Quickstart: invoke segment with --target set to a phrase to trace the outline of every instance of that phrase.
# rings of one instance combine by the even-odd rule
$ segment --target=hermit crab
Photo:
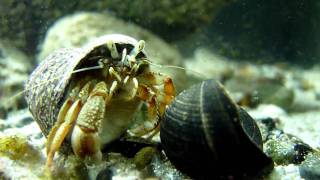
[[[168,76],[150,70],[148,58],[144,50],[145,42],[136,40],[128,36],[119,34],[111,34],[98,38],[81,48],[69,48],[57,50],[51,54],[34,70],[25,86],[25,97],[32,115],[39,125],[43,133],[47,138],[47,166],[51,167],[56,151],[67,152],[71,150],[76,156],[89,161],[98,161],[102,159],[101,148],[105,145],[115,140],[125,133],[133,120],[136,112],[141,108],[142,104],[147,106],[147,121],[131,131],[133,135],[140,136],[159,131],[159,119],[163,114],[166,106],[170,103],[174,96],[175,90],[172,79]]]

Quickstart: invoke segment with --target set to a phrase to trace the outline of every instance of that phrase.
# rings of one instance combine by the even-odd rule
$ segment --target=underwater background
[[[49,55],[59,48],[79,48],[104,35],[111,34],[123,34],[145,42],[145,50],[149,60],[154,63],[154,71],[169,75],[173,79],[177,94],[206,79],[214,79],[221,82],[237,106],[242,107],[252,116],[261,133],[261,151],[272,160],[272,169],[268,163],[268,170],[259,172],[253,176],[244,173],[245,178],[260,179],[320,179],[320,32],[320,3],[316,0],[271,0],[267,1],[251,0],[161,0],[157,1],[129,0],[74,1],[50,0],[0,0],[0,179],[46,179],[44,172],[46,156],[45,147],[46,139],[30,112],[24,97],[25,84],[33,70]],[[94,166],[88,166],[72,155],[66,157],[58,155],[54,178],[69,179],[203,179],[177,167],[164,150],[158,133],[150,142],[123,140],[104,152],[104,163]],[[228,178],[213,168],[208,173],[213,177]],[[236,155],[241,150],[234,149]],[[194,152],[195,157],[202,152]],[[249,134],[251,140],[256,137]],[[214,138],[223,139],[223,135]],[[213,167],[220,165],[212,163]],[[194,164],[201,163],[195,160]]]

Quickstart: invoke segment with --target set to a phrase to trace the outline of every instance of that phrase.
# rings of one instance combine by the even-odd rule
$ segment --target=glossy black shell
[[[221,84],[214,80],[206,80],[199,84],[195,85],[179,94],[172,103],[166,110],[161,126],[160,133],[161,143],[166,154],[170,161],[180,170],[193,178],[207,178],[218,177],[254,175],[264,170],[270,170],[273,166],[273,161],[262,152],[262,141],[260,131],[254,120],[242,109],[237,106],[230,98]]]

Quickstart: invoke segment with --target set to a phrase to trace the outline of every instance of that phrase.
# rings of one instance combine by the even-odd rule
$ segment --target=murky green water
[[[74,53],[107,34],[122,34],[145,42],[145,48],[134,56],[135,41],[125,45],[115,40],[116,52],[102,44],[96,45],[95,50],[86,50],[89,55],[83,55],[83,59],[92,59],[72,70],[71,82],[86,76],[91,76],[77,84],[82,88],[85,81],[94,79],[106,82],[108,91],[101,93],[109,95],[113,80],[118,82],[122,89],[114,91],[115,101],[110,102],[111,110],[117,103],[126,104],[116,98],[128,92],[138,92],[136,97],[143,101],[142,107],[138,107],[130,127],[139,127],[154,112],[154,119],[166,121],[167,115],[163,109],[170,107],[171,102],[163,100],[172,98],[171,89],[162,84],[168,85],[168,77],[172,78],[176,96],[190,87],[207,79],[214,79],[220,82],[229,94],[237,115],[240,106],[252,116],[254,123],[247,126],[228,124],[226,116],[234,117],[229,106],[223,109],[227,99],[222,91],[212,92],[212,96],[204,97],[198,107],[198,95],[192,94],[186,98],[194,107],[187,111],[187,106],[179,105],[185,112],[169,140],[174,139],[173,148],[163,152],[163,145],[166,140],[160,139],[159,132],[152,140],[139,137],[131,139],[133,135],[125,135],[130,128],[125,128],[122,136],[114,139],[115,145],[107,143],[103,149],[102,164],[90,165],[72,155],[67,156],[55,155],[56,172],[52,176],[59,178],[73,178],[106,179],[110,178],[135,179],[153,178],[158,179],[182,179],[187,177],[200,178],[199,173],[188,173],[190,167],[181,168],[181,164],[186,165],[184,160],[189,158],[202,169],[207,171],[201,174],[226,177],[226,173],[235,177],[242,176],[245,171],[235,172],[228,166],[231,155],[220,153],[218,149],[230,146],[222,140],[232,132],[236,134],[232,141],[240,137],[249,137],[248,143],[243,147],[263,145],[263,149],[247,150],[264,153],[274,161],[274,169],[268,164],[268,171],[249,173],[253,178],[276,179],[316,179],[320,177],[319,167],[320,127],[320,67],[319,62],[320,2],[313,0],[271,0],[267,1],[249,0],[185,0],[136,1],[125,0],[79,1],[1,0],[0,5],[0,179],[45,179],[49,175],[43,173],[46,159],[45,146],[46,140],[34,119],[44,116],[49,119],[58,115],[60,107],[70,94],[67,89],[61,96],[52,117],[40,111],[50,106],[29,107],[24,95],[35,91],[39,88],[41,92],[52,91],[52,96],[33,96],[42,100],[57,96],[65,71],[46,76],[50,70],[39,73],[39,84],[33,89],[24,86],[37,66],[55,51],[64,48],[73,48]],[[155,79],[138,79],[142,70],[130,72],[126,81],[130,85],[132,76],[137,76],[138,85],[126,86],[124,72],[142,58],[146,58]],[[203,157],[211,158],[212,166],[224,166],[217,172],[200,167],[196,156],[217,150]],[[227,114],[205,118],[211,108],[204,105],[212,98],[221,109],[217,113],[227,112]],[[207,127],[218,122],[224,130],[215,129],[213,135]],[[120,76],[113,75],[115,79],[106,79],[112,65]],[[169,154],[181,152],[180,159],[174,160]],[[64,142],[70,142],[75,122]],[[125,112],[129,107],[122,108],[107,113]],[[200,149],[192,149],[199,142],[206,142]],[[195,130],[198,120],[204,132]],[[182,142],[189,138],[194,140],[195,145]],[[65,62],[75,62],[79,53],[78,54]],[[243,151],[236,147],[228,147],[238,153]],[[191,124],[189,129],[182,125],[184,121]],[[141,88],[145,90],[149,96],[143,97]],[[66,84],[66,88],[73,87],[78,83]],[[188,122],[189,116],[198,116]],[[151,126],[156,122],[151,120],[147,126]],[[105,117],[118,117],[105,113]],[[113,62],[113,64],[104,63],[101,69],[101,62]],[[80,103],[83,108],[87,98]],[[44,132],[51,131],[52,124]],[[240,130],[230,130],[229,125],[233,127]],[[195,157],[184,157],[195,153]],[[58,60],[61,54],[55,54]],[[206,92],[200,88],[197,92]],[[147,108],[154,105],[155,109]],[[28,109],[32,109],[32,116]],[[100,73],[91,73],[95,70]]]

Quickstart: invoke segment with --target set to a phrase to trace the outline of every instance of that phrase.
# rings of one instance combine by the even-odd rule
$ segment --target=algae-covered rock
[[[38,34],[41,27],[45,24],[46,18],[50,17],[51,11],[45,10],[48,5],[50,1],[44,1],[38,0],[28,1],[28,3],[24,1],[12,0],[2,0],[0,3],[0,38],[6,40],[11,41],[14,46],[19,49],[31,54],[34,52],[36,45],[38,41]]]
[[[173,47],[161,39],[144,29],[143,29],[136,25],[128,23],[116,18],[109,13],[96,13],[82,12],[59,19],[49,30],[43,43],[39,48],[41,49],[38,59],[40,61],[44,59],[47,55],[58,48],[69,47],[79,47],[100,36],[107,34],[120,33],[131,36],[139,40],[142,39],[146,41],[146,51],[152,62],[166,65],[183,66],[179,52]],[[182,89],[185,84],[185,71],[171,68],[152,66],[156,70],[172,76],[174,81],[177,82],[178,89]]]
[[[106,6],[116,13],[116,15],[123,18],[134,22],[164,37],[171,39],[175,39],[183,37],[187,35],[200,27],[200,26],[209,24],[213,20],[216,15],[224,6],[233,1],[234,0],[200,0],[196,1],[190,0],[165,0],[154,2],[155,1],[134,0],[136,1],[126,0],[117,0],[115,1],[105,1]]]
[[[41,157],[40,153],[30,144],[26,138],[26,137],[21,136],[17,135],[6,136],[2,135],[0,137],[0,156],[9,158],[12,160],[28,161],[30,163],[38,161]]]
[[[142,148],[135,156],[133,160],[134,162],[134,163],[138,169],[142,169],[146,167],[151,161],[152,159],[155,155],[157,151],[154,147],[144,147],[146,148]]]
[[[310,152],[312,152],[312,148],[301,140],[293,136],[286,134],[281,134],[270,138],[265,144],[265,151],[267,155],[271,157],[276,164],[281,165],[295,164],[299,164],[304,160],[304,156]]]
[[[50,25],[58,18],[70,13],[80,10],[93,10],[100,11],[107,8],[105,6],[101,6],[101,3],[97,2],[93,3],[93,2],[89,0],[81,1],[75,1],[73,0],[69,1],[57,0],[53,1],[49,0],[34,0],[30,1],[10,0],[0,0],[0,38],[10,41],[17,48],[21,50],[30,55],[35,55],[37,45],[44,34],[49,25]]]
[[[4,175],[6,177],[16,179],[24,179],[22,178],[30,179],[30,178],[34,179],[38,179],[43,177],[43,173],[44,167],[43,169],[44,160],[42,154],[40,150],[37,146],[33,145],[31,141],[25,136],[20,134],[6,135],[1,133],[0,136],[0,170]]]

